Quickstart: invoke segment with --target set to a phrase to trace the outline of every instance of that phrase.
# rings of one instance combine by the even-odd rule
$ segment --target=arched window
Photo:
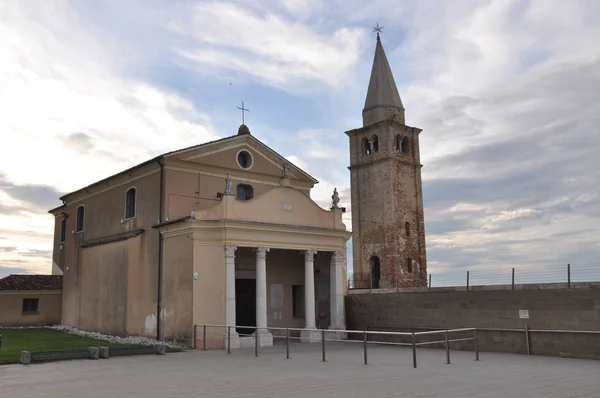
[[[409,145],[408,138],[406,137],[404,137],[401,142],[401,144],[400,149],[402,153],[408,153],[409,149]]]
[[[239,200],[249,200],[253,198],[253,188],[251,185],[243,184],[238,184],[237,187],[237,191],[236,198]]]
[[[372,148],[373,152],[378,152],[379,149],[378,144],[378,139],[377,135],[374,135],[371,140],[372,142]]]
[[[77,208],[76,215],[76,232],[80,232],[83,231],[84,227],[85,207],[82,205]]]
[[[126,195],[125,215],[125,219],[129,219],[135,217],[136,215],[136,188],[131,188],[127,190]]]
[[[367,138],[363,138],[362,141],[362,152],[367,155],[371,153],[370,143],[369,142]]]
[[[67,221],[64,217],[61,221],[60,228],[60,243],[64,243],[66,238],[66,221]]]
[[[408,273],[412,273],[412,260],[413,259],[409,258],[407,260],[407,271]]]
[[[409,222],[405,222],[405,232],[407,237],[410,236],[410,224]]]
[[[378,257],[373,255],[370,259],[371,275],[371,287],[377,289],[379,288],[380,282],[380,261]]]

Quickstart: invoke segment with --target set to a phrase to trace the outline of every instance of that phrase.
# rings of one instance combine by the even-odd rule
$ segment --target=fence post
[[[430,272],[429,276],[428,291],[429,293],[431,288],[432,275]]]
[[[567,280],[568,288],[569,290],[571,287],[571,268],[570,264],[567,264],[567,276],[568,282]]]
[[[466,290],[469,291],[469,281],[470,273],[471,272],[467,271],[466,287]]]
[[[474,336],[475,354],[475,361],[479,361],[479,353],[478,344],[477,329],[474,329]]]
[[[446,330],[445,332],[445,336],[446,354],[446,360],[447,360],[446,364],[450,364],[450,354],[449,343],[449,339],[448,330]]]
[[[363,342],[364,360],[364,364],[366,365],[368,364],[367,351],[367,339],[366,326],[364,329],[363,338]]]
[[[290,339],[290,333],[289,328],[286,328],[286,359],[290,359],[290,349],[289,345]]]
[[[511,290],[514,290],[515,280],[515,268],[512,268],[512,279]]]
[[[258,353],[259,339],[259,331],[257,327],[255,329],[255,357],[258,357]]]
[[[322,361],[325,362],[326,362],[326,358],[325,339],[325,330],[323,329],[321,329],[322,354]]]
[[[193,327],[193,341],[192,345],[193,349],[196,349],[197,331],[197,325],[194,324]]]
[[[525,327],[525,333],[526,343],[527,355],[529,355],[531,354],[530,343],[530,337],[528,324],[526,324]]]
[[[206,351],[207,349],[207,345],[206,340],[207,334],[206,325],[203,325],[203,350]]]
[[[417,369],[417,365],[416,348],[415,334],[413,331],[412,334],[412,342],[413,360],[413,368]]]
[[[230,348],[231,344],[231,326],[227,326],[227,354],[230,354],[231,352]]]

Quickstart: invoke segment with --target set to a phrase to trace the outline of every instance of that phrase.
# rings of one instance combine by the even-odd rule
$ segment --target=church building
[[[62,197],[64,205],[50,211],[55,217],[54,261],[63,276],[62,324],[116,335],[138,335],[167,339],[192,339],[196,324],[307,328],[301,337],[314,340],[313,328],[344,329],[344,308],[346,243],[350,235],[342,221],[343,209],[335,205],[324,210],[310,198],[310,191],[317,181],[254,137],[243,124],[236,135],[162,155]],[[227,339],[220,337],[208,343],[215,347],[231,340],[232,348],[243,345],[244,328],[239,328]],[[261,338],[261,345],[272,344],[272,336],[265,330]]]
[[[257,336],[262,345],[272,345],[273,337],[268,328],[299,328],[301,341],[320,341],[315,329],[334,329],[333,335],[344,339],[345,322],[344,299],[346,292],[346,244],[351,235],[342,221],[343,209],[335,190],[331,207],[323,209],[311,199],[311,190],[318,181],[261,142],[243,123],[235,135],[161,155],[62,197],[63,205],[49,211],[55,218],[53,272],[63,276],[62,324],[111,334],[148,336],[163,340],[197,340],[195,325],[234,325],[229,336],[226,328],[206,339],[209,347],[222,347],[230,341],[232,348],[251,344]],[[363,127],[346,133],[350,139],[350,156],[354,275],[366,276],[365,287],[377,288],[396,280],[403,286],[421,286],[426,281],[426,261],[418,137],[421,130],[405,125],[404,109],[378,34],[375,55],[363,116]],[[252,335],[257,327],[259,336]]]

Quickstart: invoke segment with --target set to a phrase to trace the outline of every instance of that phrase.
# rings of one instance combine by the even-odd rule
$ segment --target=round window
[[[252,157],[250,153],[247,151],[243,150],[238,153],[237,157],[237,161],[240,167],[247,169],[251,167],[252,165]]]

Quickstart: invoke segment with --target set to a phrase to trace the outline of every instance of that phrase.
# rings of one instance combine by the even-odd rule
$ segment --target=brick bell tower
[[[346,132],[350,144],[351,199],[354,284],[356,288],[414,287],[427,285],[426,254],[419,140],[420,129],[405,125],[405,111],[378,33],[373,64],[363,113],[363,127]]]

